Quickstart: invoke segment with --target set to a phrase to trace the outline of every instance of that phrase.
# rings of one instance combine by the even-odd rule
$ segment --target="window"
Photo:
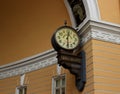
[[[65,94],[65,90],[66,84],[65,76],[61,75],[63,76],[58,76],[53,78],[53,94]]]
[[[27,91],[27,87],[25,86],[18,86],[16,92],[16,94],[28,94],[26,93]]]

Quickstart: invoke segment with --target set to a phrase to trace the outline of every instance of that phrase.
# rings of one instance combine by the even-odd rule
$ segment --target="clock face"
[[[63,48],[66,49],[71,50],[75,48],[79,45],[79,37],[75,30],[72,28],[68,27],[65,27],[58,29],[55,35],[55,39],[58,45]]]

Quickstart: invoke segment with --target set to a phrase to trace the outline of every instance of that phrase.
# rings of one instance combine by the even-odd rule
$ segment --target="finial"
[[[64,23],[65,27],[67,24],[67,20],[65,20]]]

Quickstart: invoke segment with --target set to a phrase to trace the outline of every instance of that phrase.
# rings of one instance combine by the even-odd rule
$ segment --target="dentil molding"
[[[120,44],[120,25],[106,22],[102,21],[100,21],[88,20],[84,26],[79,30],[79,33],[82,39],[82,44],[85,44],[88,40],[93,39],[104,41],[113,43]]]
[[[33,71],[46,67],[48,67],[49,66],[57,63],[56,54],[56,53],[53,49],[48,51],[47,51],[43,53],[30,57],[24,59],[19,61],[15,62],[5,65],[0,66],[0,79],[4,79],[5,78],[19,75],[27,73]],[[109,42],[113,43],[120,44],[120,25],[118,25],[106,22],[100,21],[88,20],[85,24],[78,32],[82,41],[83,46],[87,41],[89,41],[91,39],[95,39],[97,40]],[[61,69],[57,70],[59,75],[60,70]]]

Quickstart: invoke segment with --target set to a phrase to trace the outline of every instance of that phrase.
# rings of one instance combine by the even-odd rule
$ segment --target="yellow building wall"
[[[93,50],[93,55],[94,71],[94,86],[95,94],[119,94],[120,92],[120,45],[112,43],[106,42],[95,40],[93,40],[92,48]]]
[[[19,76],[15,76],[13,77],[2,79],[0,81],[0,94],[15,94],[16,87],[20,84],[19,83],[20,77]]]
[[[98,5],[100,10],[101,21],[102,20],[114,23],[119,24],[120,24],[120,0],[96,0],[98,1]]]
[[[27,94],[39,94],[37,93],[46,94],[51,94],[52,86],[52,79],[53,75],[56,75],[56,66],[54,65],[49,67],[48,67],[38,70],[34,72],[29,73],[27,74],[28,84]]]
[[[15,61],[20,60],[27,57],[32,56],[50,49],[52,48],[51,45],[51,37],[56,28],[57,28],[62,25],[64,25],[64,20],[67,20],[69,26],[70,24],[70,22],[68,14],[63,0],[33,0],[35,1],[31,0],[8,0],[6,1],[2,0],[0,3],[0,14],[1,12],[0,19],[0,61],[0,65],[7,64]]]

